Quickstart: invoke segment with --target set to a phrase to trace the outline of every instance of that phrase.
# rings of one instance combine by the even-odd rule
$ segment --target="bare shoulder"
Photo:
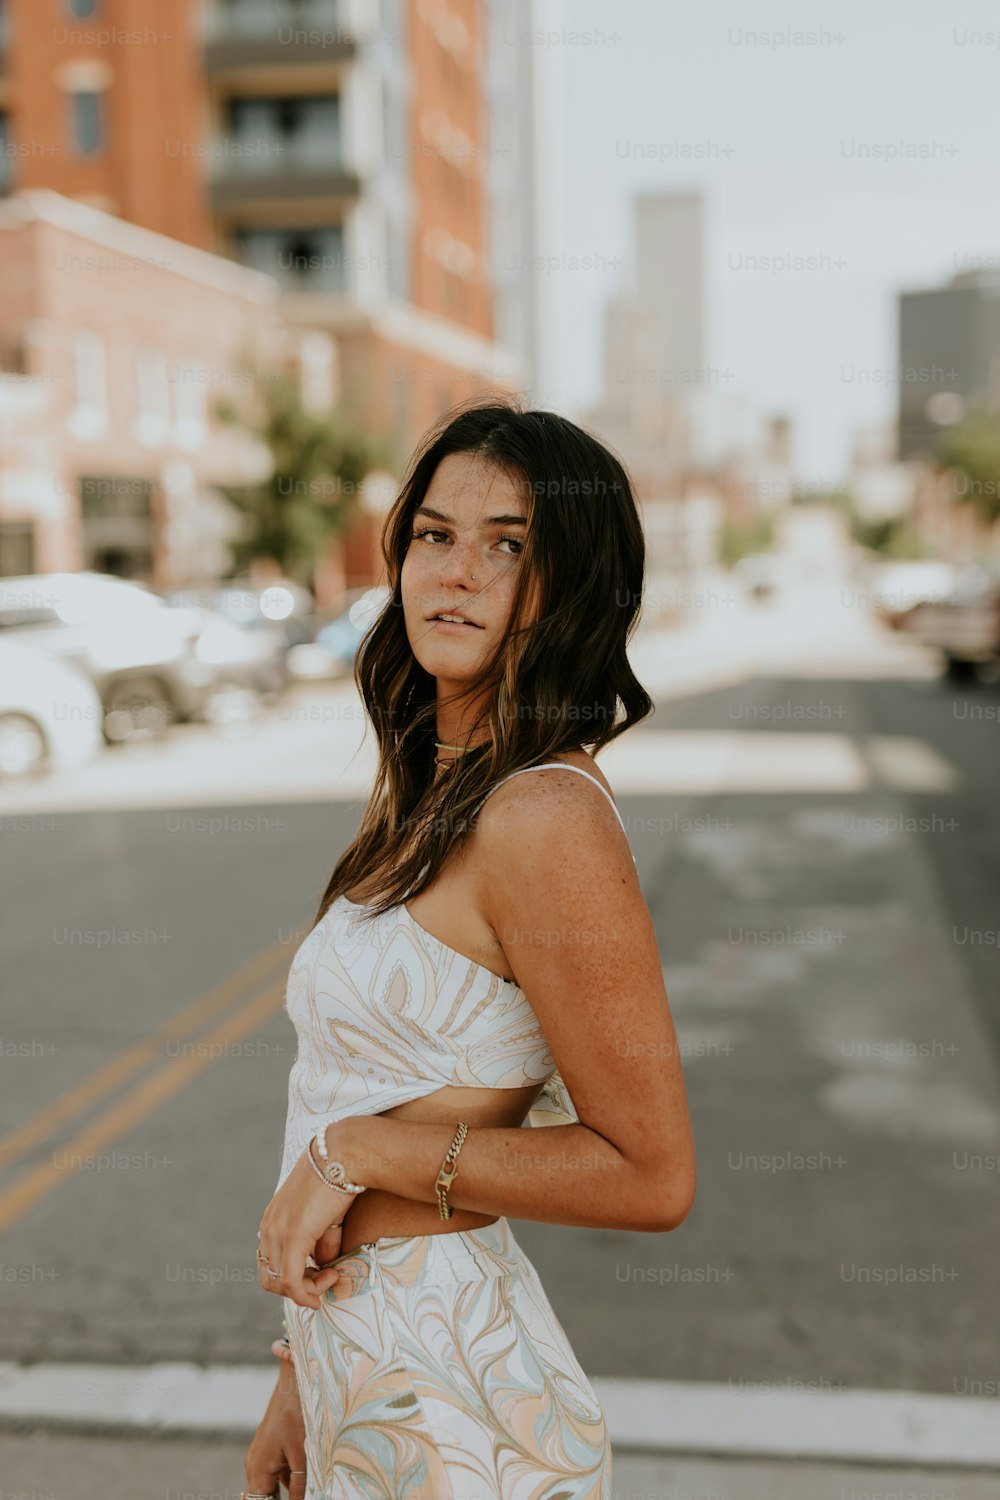
[[[480,812],[477,827],[486,830],[495,830],[504,823],[509,815],[523,809],[537,810],[541,804],[584,807],[592,802],[598,811],[610,811],[606,799],[598,795],[577,772],[582,771],[598,783],[614,801],[614,792],[593,756],[581,749],[563,752],[538,767],[516,773],[489,795]],[[554,761],[563,762],[567,769],[563,774]]]
[[[598,765],[596,760],[590,753],[583,750],[575,750],[561,753],[557,758],[595,778],[610,795],[614,798],[614,793],[604,773]]]
[[[558,866],[573,871],[576,882],[606,883],[620,869],[634,878],[634,865],[630,847],[608,798],[615,800],[613,791],[591,754],[577,749],[555,757],[566,764],[565,771],[551,765],[513,776],[487,798],[479,814],[476,833],[482,865],[494,883],[501,869],[523,873],[527,863],[542,877],[556,875]],[[608,795],[603,797],[587,777],[598,783]]]

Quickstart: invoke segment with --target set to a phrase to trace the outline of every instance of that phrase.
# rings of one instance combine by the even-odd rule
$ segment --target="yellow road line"
[[[60,1154],[64,1159],[58,1163],[55,1156],[27,1171],[0,1195],[0,1232],[5,1230],[87,1164],[87,1159],[111,1144],[219,1059],[213,1053],[240,1038],[280,1007],[284,997],[284,984],[271,983],[209,1032],[199,1041],[199,1050],[172,1059],[141,1082],[128,1095],[77,1134]]]
[[[287,956],[287,948],[276,942],[226,978],[191,1005],[167,1021],[155,1031],[131,1044],[21,1125],[0,1138],[0,1168],[14,1161],[61,1124],[99,1101],[155,1059],[165,1042],[182,1039],[230,1005],[246,990],[257,984],[272,967],[279,955]]]

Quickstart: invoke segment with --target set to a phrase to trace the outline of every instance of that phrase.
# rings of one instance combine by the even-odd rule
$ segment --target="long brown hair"
[[[574,749],[598,750],[650,713],[654,704],[631,670],[626,651],[641,605],[646,545],[631,483],[621,462],[596,439],[557,413],[521,409],[513,398],[451,409],[422,439],[385,523],[381,543],[391,595],[355,656],[354,678],[377,739],[379,769],[360,827],[333,870],[316,915],[318,923],[335,899],[364,882],[376,896],[365,908],[373,918],[430,886],[452,848],[468,838],[478,806],[493,785],[510,772]],[[463,697],[492,686],[468,731],[470,741],[489,728],[489,740],[465,753],[435,781],[436,683],[412,654],[403,617],[400,573],[410,542],[414,512],[423,501],[439,462],[453,453],[473,455],[525,485],[528,510],[526,532],[507,632]]]

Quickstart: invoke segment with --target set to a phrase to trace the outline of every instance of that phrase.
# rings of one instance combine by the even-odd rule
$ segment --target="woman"
[[[281,1381],[247,1457],[248,1495],[274,1494],[280,1481],[308,1500],[609,1500],[611,1451],[602,1409],[507,1218],[663,1233],[684,1221],[695,1194],[695,1161],[684,1086],[654,931],[614,799],[591,755],[652,710],[625,654],[642,593],[645,542],[625,469],[600,443],[562,417],[496,402],[459,411],[430,434],[417,454],[383,532],[390,600],[363,643],[354,675],[379,741],[378,776],[359,831],[333,871],[312,930],[293,958],[286,1005],[299,1035],[279,1186],[259,1225],[260,1286],[281,1297],[297,1390]]]

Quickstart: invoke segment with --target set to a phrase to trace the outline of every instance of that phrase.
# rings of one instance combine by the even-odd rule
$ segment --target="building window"
[[[82,475],[79,480],[83,568],[128,579],[147,580],[152,576],[154,529],[151,481],[141,477],[106,475]]]
[[[217,7],[219,17],[229,32],[239,31],[245,34],[265,35],[284,25],[332,27],[338,22],[338,0],[221,0]]]
[[[106,355],[103,340],[93,331],[81,331],[74,336],[72,349],[74,380],[75,406],[69,417],[70,431],[78,438],[92,440],[102,436],[106,429],[108,420]]]
[[[227,136],[231,155],[226,158],[227,166],[235,165],[240,171],[279,172],[288,168],[306,171],[328,170],[341,165],[339,96],[335,95],[238,98],[229,99],[227,109]]]
[[[0,111],[0,193],[6,193],[10,191],[13,183],[13,173],[12,169],[13,157],[9,134],[8,117],[5,112]]]
[[[0,525],[0,576],[13,577],[34,573],[36,565],[35,561],[34,524],[27,521],[2,521]]]
[[[85,155],[92,155],[102,150],[104,143],[104,125],[103,121],[104,107],[103,93],[95,90],[76,90],[70,96],[73,144],[78,152]]]
[[[96,14],[98,9],[98,0],[68,0],[68,6],[71,16],[78,19],[86,19]]]
[[[172,365],[169,378],[174,385],[174,400],[175,412],[174,439],[178,447],[188,450],[199,448],[204,443],[208,431],[207,392],[208,380],[213,373],[193,360]]]
[[[134,431],[136,440],[150,446],[163,443],[167,436],[169,417],[169,402],[167,372],[167,363],[164,355],[154,350],[143,350],[138,353],[136,364],[136,387],[137,409]]]
[[[332,225],[298,229],[247,229],[237,232],[236,239],[240,257],[247,265],[275,277],[286,291],[319,291],[339,293],[348,290],[344,259],[342,225]]]

